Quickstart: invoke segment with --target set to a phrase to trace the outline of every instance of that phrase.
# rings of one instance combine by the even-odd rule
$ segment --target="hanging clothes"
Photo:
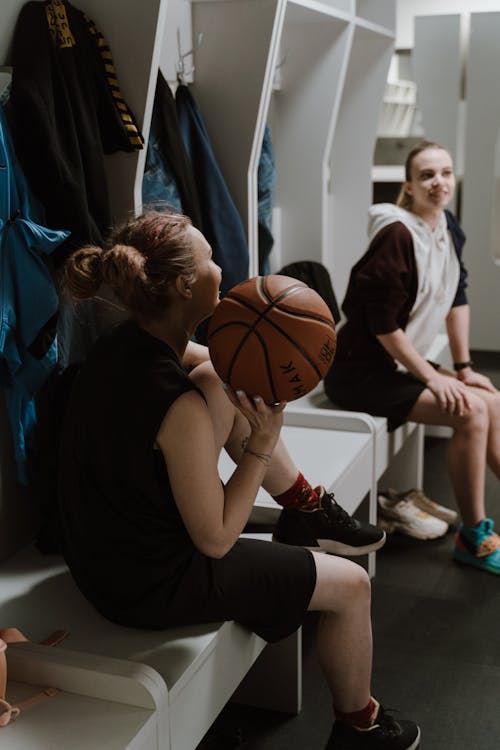
[[[148,140],[146,160],[142,183],[142,200],[143,210],[160,210],[164,207],[173,209],[179,213],[184,213],[182,203],[176,181],[169,169],[160,144],[161,132],[157,112],[153,110]]]
[[[179,85],[175,97],[180,128],[186,149],[192,165],[200,201],[203,231],[212,248],[215,262],[221,266],[223,272],[221,289],[223,294],[235,285],[247,278],[249,257],[246,236],[241,218],[235,206],[214,155],[203,117],[186,85]]]
[[[66,231],[54,231],[41,225],[42,211],[29,194],[24,176],[16,159],[3,109],[0,105],[0,384],[5,394],[7,411],[11,428],[19,479],[27,484],[27,447],[35,422],[34,396],[57,363],[56,325],[58,306],[58,297],[53,278],[46,259],[70,234]]]
[[[71,241],[55,253],[56,261],[61,262],[71,250],[88,243],[100,243],[111,225],[111,212],[103,156],[118,151],[131,151],[142,148],[143,140],[136,123],[120,91],[109,46],[91,19],[68,2],[53,0],[50,2],[28,2],[21,9],[15,29],[12,49],[13,73],[10,102],[16,151],[31,188],[45,207],[47,225],[53,228],[64,226],[71,230]]]
[[[175,100],[169,85],[160,71],[158,71],[146,164],[142,187],[143,203],[145,207],[159,205],[165,201],[171,204],[181,212],[189,216],[194,226],[203,232],[199,201],[192,167],[185,148],[178,121]]]
[[[258,166],[257,180],[258,200],[258,239],[259,273],[264,274],[270,272],[269,258],[274,242],[272,231],[272,212],[274,201],[274,192],[276,177],[273,149],[270,130],[266,123]]]

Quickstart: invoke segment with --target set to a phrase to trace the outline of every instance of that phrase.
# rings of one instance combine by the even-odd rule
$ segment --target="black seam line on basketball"
[[[274,307],[274,305],[270,305],[261,313],[251,305],[247,303],[245,299],[241,299],[236,295],[232,294],[231,298],[239,302],[257,315],[257,319],[251,326],[234,353],[235,358],[248,338],[262,319],[266,316],[268,311]],[[317,374],[319,381],[323,379],[322,373],[306,351],[277,324],[270,319],[266,318],[266,322],[280,332],[303,356]],[[211,335],[215,334],[228,325],[233,325],[231,321],[216,328]],[[330,327],[334,331],[333,325],[321,319],[319,321]],[[306,314],[298,314],[306,319],[310,316]],[[294,314],[287,311],[281,311],[287,314]],[[304,287],[298,287],[301,289]]]
[[[255,313],[257,317],[256,325],[258,324],[259,320],[267,315],[268,311],[277,305],[287,295],[284,295],[273,302],[271,301],[269,305],[261,312],[247,301],[247,300],[238,296],[237,294],[230,293],[225,296],[238,302],[243,306]],[[323,317],[310,313],[303,313],[286,310],[281,310],[283,313],[294,316],[314,320],[323,323],[331,328],[334,333],[336,327],[330,321]],[[304,287],[295,287],[294,290],[299,291],[304,289]],[[214,332],[218,331],[220,328],[215,328]]]
[[[265,287],[266,276],[261,276],[259,282],[259,288],[263,296],[268,299],[272,306],[274,307],[289,296],[298,292],[306,288],[311,288],[306,285],[300,285],[296,283],[292,286],[286,289],[280,296],[275,299],[271,298]]]
[[[325,324],[335,331],[335,326],[328,320],[326,318],[313,313],[303,313],[279,308],[281,312],[288,315],[307,319],[311,319]],[[240,298],[232,294],[231,298],[237,301],[252,311],[261,318],[267,315],[268,311],[274,307],[276,307],[276,304],[272,303],[268,305],[263,313],[260,312],[245,300]],[[280,300],[275,301],[279,302]]]
[[[270,365],[267,354],[267,348],[264,340],[260,333],[254,330],[253,325],[246,323],[242,321],[238,321],[238,325],[248,328],[246,335],[244,335],[232,355],[229,364],[227,371],[227,376],[228,382],[230,382],[232,370],[239,354],[242,348],[253,331],[257,337],[261,342],[266,363],[266,368],[272,393],[275,401],[279,401],[274,385]],[[231,321],[217,328],[217,332],[228,326],[234,325]]]
[[[264,285],[266,277],[262,276],[259,283],[259,287],[263,297],[270,301],[270,307],[274,307],[291,295],[300,292],[304,289],[311,289],[311,287],[306,285],[304,286],[295,285],[284,291],[280,296],[273,300],[269,295]],[[311,314],[306,314],[306,317],[313,318],[313,320],[318,320],[328,324],[328,321],[323,318],[318,318]],[[299,316],[304,314],[302,313],[294,313],[290,312],[290,315],[295,315]]]
[[[319,380],[323,380],[323,375],[312,358],[309,355],[299,344],[296,340],[292,338],[278,325],[272,321],[266,318],[266,322],[273,327],[297,349],[317,374]],[[248,331],[243,337],[233,354],[228,371],[228,378],[234,361],[251,334],[253,332],[261,338],[255,329],[263,316],[260,316],[256,322],[252,324],[243,323],[242,321],[238,321],[239,325],[248,327]],[[233,320],[223,324],[214,330],[211,335],[219,332],[223,329],[228,326],[234,325]],[[258,312],[250,307],[256,313]]]
[[[261,342],[265,361],[268,378],[275,404],[280,401],[277,395],[275,388],[270,364],[267,352],[266,342],[261,334],[258,331],[252,330],[249,333],[236,349],[230,361],[227,374],[229,383],[230,381],[232,369],[238,355],[244,343],[248,339],[248,335],[253,332]],[[251,394],[255,396],[260,394]]]

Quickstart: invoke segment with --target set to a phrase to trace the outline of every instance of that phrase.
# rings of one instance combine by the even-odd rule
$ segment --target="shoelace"
[[[380,705],[378,714],[375,722],[374,727],[380,727],[381,731],[390,737],[394,737],[400,734],[399,726],[393,716],[387,712],[397,710],[390,708],[386,709],[381,705]]]
[[[349,515],[336,501],[333,493],[326,493],[326,491],[321,500],[321,507],[329,522],[338,525],[343,525],[349,528],[355,528],[357,524],[356,520]]]

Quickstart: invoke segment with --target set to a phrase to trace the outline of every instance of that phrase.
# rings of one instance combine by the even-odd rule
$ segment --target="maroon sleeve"
[[[418,279],[411,233],[403,223],[396,221],[381,229],[372,241],[366,253],[353,268],[346,298],[343,308],[348,317],[358,316],[362,313],[372,334],[377,335],[389,333],[406,326],[409,314],[416,298]]]

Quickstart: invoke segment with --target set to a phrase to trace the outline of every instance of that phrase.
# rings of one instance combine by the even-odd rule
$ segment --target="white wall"
[[[15,23],[19,14],[21,8],[24,4],[24,0],[1,0],[1,15],[0,48],[0,66],[6,64],[11,41],[13,35]]]
[[[500,11],[500,0],[397,0],[396,13],[396,48],[402,49],[413,48],[414,42],[413,20],[415,15],[437,15],[451,13],[455,14],[462,13],[492,11]]]

